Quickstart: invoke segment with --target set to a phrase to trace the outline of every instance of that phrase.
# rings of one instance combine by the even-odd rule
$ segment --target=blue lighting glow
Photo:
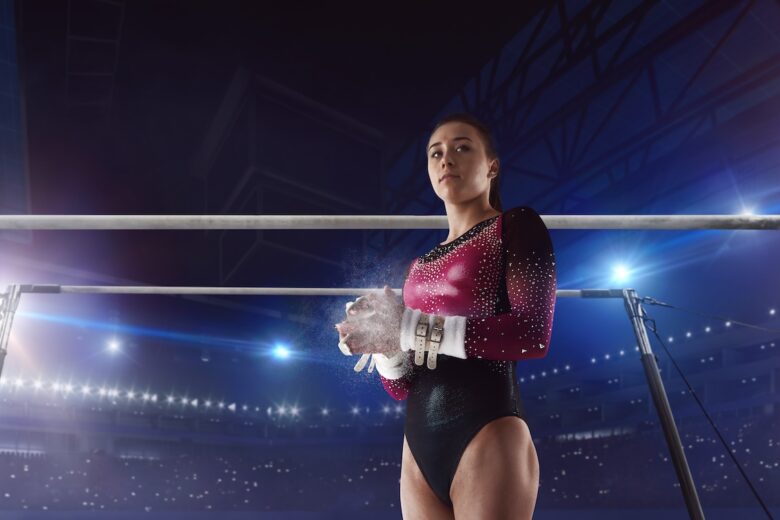
[[[617,264],[613,269],[613,279],[617,282],[624,282],[628,280],[630,273],[630,269],[623,264]]]
[[[257,342],[230,338],[212,336],[198,333],[191,333],[129,325],[118,325],[95,320],[85,319],[62,315],[57,315],[33,312],[19,312],[16,316],[70,326],[98,330],[108,331],[126,336],[147,337],[157,338],[190,346],[201,345],[212,347],[220,346],[231,347],[254,352],[257,347]],[[110,344],[106,347],[111,350]]]
[[[283,346],[279,345],[274,348],[273,353],[274,357],[278,358],[279,359],[285,359],[289,357],[290,355],[290,350]]]
[[[107,350],[111,353],[113,354],[118,353],[120,349],[120,345],[119,342],[115,339],[111,339],[113,340],[110,340],[107,346]]]

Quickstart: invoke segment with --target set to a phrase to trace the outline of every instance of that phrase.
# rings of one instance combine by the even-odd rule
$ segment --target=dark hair
[[[441,126],[450,122],[459,122],[467,124],[475,128],[482,139],[486,154],[489,159],[497,159],[498,156],[491,131],[484,123],[471,114],[464,112],[458,112],[446,116],[438,121],[430,132],[431,135]],[[500,166],[491,182],[489,196],[489,203],[496,211],[503,211],[500,198],[499,190]]]

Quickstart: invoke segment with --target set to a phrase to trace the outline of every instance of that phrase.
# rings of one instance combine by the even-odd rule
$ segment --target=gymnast
[[[529,206],[519,206],[503,212],[498,191],[499,161],[489,129],[471,114],[455,113],[439,121],[434,127],[426,149],[429,178],[435,193],[444,203],[450,231],[446,240],[410,263],[406,270],[400,299],[386,284],[382,292],[368,294],[348,303],[345,320],[335,326],[339,333],[339,347],[344,354],[370,356],[386,391],[396,400],[407,400],[400,484],[401,509],[404,519],[532,519],[539,485],[539,462],[518,390],[516,362],[544,357],[550,344],[557,283],[555,260],[550,234],[539,214]]]

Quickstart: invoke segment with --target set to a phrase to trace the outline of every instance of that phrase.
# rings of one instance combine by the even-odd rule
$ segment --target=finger
[[[356,315],[369,310],[373,308],[376,303],[376,298],[362,297],[352,306],[351,306],[347,313],[349,315]]]
[[[347,316],[345,321],[349,324],[359,326],[369,320],[375,319],[375,315],[379,313],[379,311],[375,309],[368,309],[368,310],[361,312],[357,314]]]
[[[365,309],[369,305],[365,297],[362,296],[357,299],[354,302],[347,310],[347,314],[356,314],[360,312]]]
[[[387,288],[386,292],[387,294],[390,298],[393,303],[396,303],[401,300],[401,295],[397,293],[391,288],[388,285]]]
[[[352,322],[369,318],[378,312],[377,306],[372,307],[357,311],[353,313],[351,312],[347,314],[345,321]]]
[[[350,356],[353,355],[348,346],[345,342],[349,335],[344,336],[346,337],[340,338],[338,345],[339,350],[345,355]]]
[[[356,372],[360,372],[364,367],[369,358],[373,357],[368,354],[363,354],[358,362],[355,366],[354,369]]]
[[[346,304],[345,313],[349,315],[350,314],[352,314],[351,310],[357,302],[357,300],[353,300],[355,301],[347,302]]]
[[[372,346],[367,343],[366,339],[366,335],[357,332],[355,333],[350,333],[343,342],[352,354],[364,354],[372,351]]]
[[[336,327],[340,336],[340,340],[343,340],[344,336],[348,334],[356,331],[357,325],[353,323],[342,322],[336,325]]]

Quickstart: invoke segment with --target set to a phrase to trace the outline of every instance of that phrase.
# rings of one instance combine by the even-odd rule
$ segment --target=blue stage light
[[[290,351],[286,347],[279,345],[274,348],[273,353],[276,358],[280,359],[284,359],[289,358],[290,354]]]
[[[111,353],[114,354],[120,351],[120,345],[118,341],[114,339],[113,339],[111,340],[110,340],[107,346],[107,350]]]
[[[617,282],[624,282],[628,280],[630,274],[630,270],[623,264],[617,264],[613,269],[613,279]]]

